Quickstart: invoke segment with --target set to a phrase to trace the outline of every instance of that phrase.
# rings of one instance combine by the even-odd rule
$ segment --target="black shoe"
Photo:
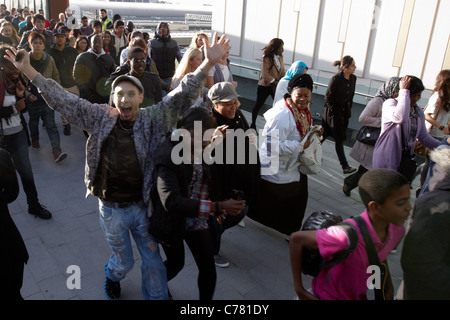
[[[358,170],[355,168],[353,168],[349,166],[344,168],[343,169],[343,173],[345,174],[349,174],[354,172]]]
[[[109,261],[108,261],[105,266],[105,283],[104,287],[105,293],[108,299],[111,300],[119,300],[121,291],[120,282],[117,282],[113,281],[107,277],[107,268]]]
[[[351,195],[351,190],[349,190],[348,186],[344,183],[343,187],[342,188],[343,193],[348,197],[352,196]]]
[[[52,216],[52,214],[43,206],[39,203],[37,203],[37,204],[33,206],[29,206],[28,211],[31,214],[42,219],[50,219]]]
[[[120,298],[121,287],[120,286],[120,282],[115,282],[108,278],[106,278],[105,283],[105,293],[106,295],[109,300],[119,300]]]
[[[70,124],[63,125],[64,129],[63,130],[64,135],[69,136],[71,135],[71,128]]]

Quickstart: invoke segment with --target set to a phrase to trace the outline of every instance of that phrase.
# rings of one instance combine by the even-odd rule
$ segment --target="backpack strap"
[[[358,217],[353,218],[357,223],[363,236],[367,254],[370,265],[375,265],[379,267],[381,271],[381,277],[382,288],[374,288],[375,294],[375,300],[384,300],[384,285],[386,281],[387,275],[387,270],[386,266],[381,264],[379,258],[365,222],[361,216],[356,216]]]
[[[356,249],[359,239],[358,234],[353,224],[349,222],[343,222],[334,226],[341,228],[346,234],[348,238],[349,242],[349,246],[344,250],[340,252],[332,258],[328,260],[324,261],[320,264],[320,270],[328,268],[337,264],[341,261],[345,259],[348,255]],[[328,278],[330,274],[329,272]]]

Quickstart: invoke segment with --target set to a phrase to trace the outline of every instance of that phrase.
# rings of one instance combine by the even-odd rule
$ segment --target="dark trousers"
[[[208,222],[209,228],[211,235],[213,254],[215,255],[219,253],[220,249],[221,240],[221,236],[225,230],[237,225],[245,216],[248,210],[248,205],[242,212],[235,216],[227,215],[225,219],[222,223],[218,223],[216,217],[210,215]]]
[[[335,139],[335,150],[341,166],[342,166],[343,169],[349,166],[348,161],[347,161],[344,149],[344,145],[343,141],[340,141]],[[329,136],[324,133],[322,142],[323,141],[325,141],[325,139]]]
[[[20,292],[23,282],[24,262],[19,260],[11,259],[8,257],[4,257],[2,269],[2,274],[4,274],[3,282],[2,287],[4,294],[7,300],[24,300]]]
[[[9,135],[4,136],[3,145],[2,147],[9,152],[13,160],[15,166],[20,176],[24,191],[27,197],[27,202],[29,206],[34,206],[38,204],[38,197],[34,179],[28,151],[28,143],[25,130],[23,128],[21,131],[15,134]]]
[[[358,183],[363,174],[367,172],[369,170],[367,169],[361,165],[360,165],[357,171],[354,173],[348,176],[344,179],[344,183],[347,185],[349,192],[357,187],[358,187]]]
[[[269,95],[273,98],[274,98],[274,94],[271,87],[267,87],[259,85],[258,85],[256,102],[253,108],[252,113],[252,123],[250,127],[255,128],[256,124],[256,120],[259,112]]]
[[[200,300],[212,300],[215,288],[217,278],[214,260],[212,251],[210,231],[206,229],[205,230],[193,231],[186,231],[184,239],[190,250],[193,256],[199,271],[198,280],[198,285],[200,297]],[[175,277],[183,268],[185,260],[185,251],[183,241],[180,241],[169,247],[163,245],[163,249],[167,258],[165,262],[167,273],[167,277],[168,281]]]
[[[29,119],[29,126],[31,138],[39,138],[39,119],[42,119],[43,123],[45,127],[52,147],[52,152],[53,152],[59,149],[60,151],[60,138],[58,130],[56,125],[55,118],[55,113],[44,101],[43,103],[31,105],[28,107]]]

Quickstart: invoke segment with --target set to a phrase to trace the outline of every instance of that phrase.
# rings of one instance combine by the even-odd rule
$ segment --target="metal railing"
[[[230,65],[235,67],[242,68],[249,70],[259,72],[260,74],[260,69],[258,68],[232,62],[230,62]],[[372,95],[356,91],[355,90],[355,95],[361,96],[365,98],[367,103],[370,100],[375,97]],[[328,86],[329,85],[318,82],[314,82],[314,88],[316,89],[319,87],[323,87],[327,88]],[[289,68],[289,64],[284,66],[288,69]]]

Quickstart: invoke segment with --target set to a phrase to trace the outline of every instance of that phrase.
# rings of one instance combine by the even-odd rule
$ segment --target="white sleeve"
[[[300,143],[300,138],[294,139],[292,138],[298,136],[292,131],[297,130],[293,116],[289,110],[281,110],[269,110],[273,112],[272,117],[266,117],[266,124],[264,128],[265,135],[271,133],[271,136],[274,136],[274,131],[278,129],[279,143],[279,151],[281,156],[289,156],[301,153],[302,147]]]

